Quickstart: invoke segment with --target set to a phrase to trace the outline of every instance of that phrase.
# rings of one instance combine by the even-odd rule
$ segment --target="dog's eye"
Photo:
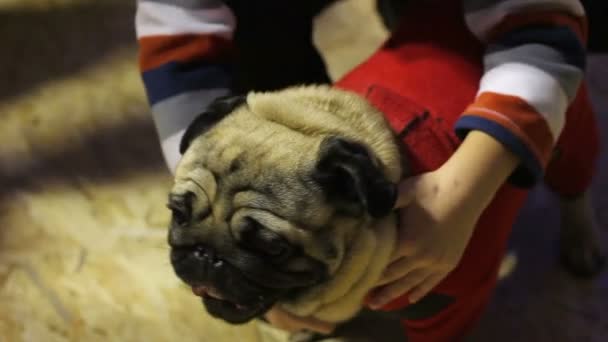
[[[169,200],[167,207],[171,210],[172,214],[172,220],[179,226],[185,226],[191,220],[192,212],[192,203],[194,196],[193,192],[188,192],[183,195],[170,195]]]
[[[188,220],[187,216],[182,210],[174,208],[170,208],[172,211],[172,216],[175,223],[179,226],[183,226],[187,224]]]
[[[291,248],[288,242],[278,234],[267,228],[261,225],[258,221],[248,218],[246,221],[245,226],[241,234],[241,242],[244,246],[246,248],[258,253],[262,253],[269,256],[282,259],[288,256],[291,252]]]

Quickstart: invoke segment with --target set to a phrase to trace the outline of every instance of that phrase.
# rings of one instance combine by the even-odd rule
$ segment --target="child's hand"
[[[470,133],[454,155],[438,170],[407,179],[400,186],[400,192],[397,207],[401,208],[398,241],[392,262],[385,271],[379,287],[371,293],[369,304],[372,309],[379,308],[407,292],[410,302],[416,302],[428,293],[458,265],[480,215],[490,202],[498,189],[517,165],[517,159],[498,142],[486,134],[474,131]]]
[[[385,271],[379,284],[387,284],[374,292],[371,307],[375,309],[383,306],[395,298],[408,292],[410,302],[416,302],[431,290],[451,271],[457,266],[471,236],[475,224],[483,208],[480,204],[468,202],[458,190],[454,177],[442,169],[406,180],[401,184],[399,206],[403,208],[400,212],[400,227],[397,246],[393,257],[393,261]]]
[[[275,306],[271,310],[266,313],[265,317],[270,324],[278,328],[292,333],[303,330],[308,330],[323,334],[330,334],[335,328],[334,324],[307,317],[302,317],[296,316]]]

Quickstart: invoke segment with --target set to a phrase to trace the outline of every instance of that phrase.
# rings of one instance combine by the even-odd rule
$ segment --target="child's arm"
[[[179,142],[185,129],[192,120],[205,109],[212,100],[228,93],[231,79],[229,65],[232,47],[232,37],[235,27],[235,19],[230,9],[217,0],[138,0],[136,19],[136,28],[140,51],[139,64],[143,80],[152,110],[153,118],[162,146],[163,154],[170,170],[173,171],[180,158],[179,151]]]
[[[554,145],[564,126],[566,109],[575,97],[582,79],[586,60],[585,46],[587,25],[584,10],[579,0],[485,0],[464,0],[465,19],[469,28],[486,46],[484,61],[484,72],[476,99],[465,111],[456,125],[456,131],[463,138],[471,129],[484,131],[502,143],[521,158],[521,163],[510,179],[515,185],[530,186],[542,177]]]
[[[392,263],[385,272],[381,287],[373,293],[370,303],[371,308],[381,307],[407,292],[414,303],[433,289],[459,262],[479,217],[501,185],[508,180],[519,186],[531,186],[542,177],[553,147],[564,125],[566,110],[578,91],[585,64],[585,50],[586,22],[582,5],[576,0],[505,0],[465,1],[465,17],[470,30],[488,45],[484,61],[485,70],[477,97],[456,124],[456,131],[465,140],[454,155],[440,169],[405,181],[401,187],[399,207],[402,207],[399,242]]]

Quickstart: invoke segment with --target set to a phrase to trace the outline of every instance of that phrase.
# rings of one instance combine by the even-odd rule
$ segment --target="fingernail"
[[[370,302],[369,306],[372,310],[376,310],[380,308],[384,305],[383,300],[382,298],[375,298]]]
[[[413,304],[419,301],[422,297],[419,295],[415,295],[417,296],[412,296],[408,298],[410,303]]]

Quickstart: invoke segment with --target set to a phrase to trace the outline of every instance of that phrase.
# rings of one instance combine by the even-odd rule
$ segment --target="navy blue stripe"
[[[455,126],[456,133],[462,140],[470,130],[477,130],[485,132],[499,141],[515,154],[520,157],[521,164],[510,177],[509,180],[513,185],[526,188],[531,187],[543,177],[543,169],[541,163],[532,152],[519,138],[506,128],[495,122],[484,118],[473,116],[466,116],[466,114],[458,120]]]
[[[144,72],[142,76],[150,104],[153,105],[165,99],[186,92],[207,89],[230,88],[231,75],[230,68],[226,66],[195,63],[186,63],[170,62],[157,68]]]
[[[492,43],[494,51],[517,47],[527,44],[541,44],[549,46],[562,54],[566,62],[579,68],[584,70],[586,66],[586,50],[583,44],[575,33],[568,27],[563,26],[561,27],[526,27],[508,32],[502,35]]]

